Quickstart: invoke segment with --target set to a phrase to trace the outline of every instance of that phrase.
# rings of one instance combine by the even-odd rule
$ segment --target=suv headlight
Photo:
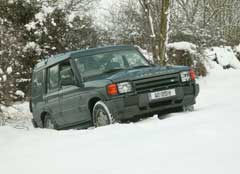
[[[118,91],[120,94],[132,92],[133,90],[132,86],[130,82],[122,82],[117,84],[118,90]]]
[[[183,82],[190,81],[191,79],[189,73],[189,71],[184,71],[180,73],[182,83]]]

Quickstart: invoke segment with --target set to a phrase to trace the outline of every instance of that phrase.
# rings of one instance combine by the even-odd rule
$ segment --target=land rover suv
[[[199,92],[199,86],[196,84],[194,71],[190,68],[185,66],[165,66],[155,65],[151,63],[139,52],[137,48],[130,46],[113,46],[109,47],[97,48],[92,49],[75,51],[57,55],[42,61],[36,65],[33,71],[32,84],[32,96],[30,104],[30,109],[33,114],[33,118],[32,122],[35,127],[56,129],[83,128],[87,128],[93,126],[102,126],[129,119],[145,117],[160,113],[163,111],[178,108],[184,109],[191,108],[195,103],[195,99]]]

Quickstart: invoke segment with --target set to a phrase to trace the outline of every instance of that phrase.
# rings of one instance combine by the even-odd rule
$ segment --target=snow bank
[[[171,49],[172,48],[176,50],[185,50],[190,52],[191,53],[195,53],[196,51],[197,46],[196,45],[189,42],[175,42],[173,43],[169,43],[167,46],[168,49]]]
[[[27,102],[23,102],[25,103],[17,103],[12,106],[8,107],[2,106],[0,105],[2,112],[2,116],[1,123],[0,125],[4,124],[5,125],[10,125],[13,127],[23,128],[30,129],[28,128],[32,127],[31,122],[32,115],[29,110],[29,103]],[[23,95],[25,94],[20,91],[18,93],[19,95]]]
[[[208,62],[207,64],[205,63],[205,66],[210,68],[211,69],[217,69],[222,68],[220,69],[231,68],[240,69],[240,62],[236,56],[236,54],[230,46],[225,46],[223,47],[212,47],[205,50],[204,51],[204,55],[206,55],[201,57],[207,57]],[[196,48],[197,50],[197,46],[194,44],[187,42],[174,42],[176,43],[171,43],[167,45],[167,48],[170,49],[179,50],[183,50],[187,51],[192,54],[196,54],[197,53]],[[240,45],[236,47],[235,46],[236,53],[237,51],[240,55]],[[206,62],[205,60],[203,61]]]
[[[223,47],[213,47],[205,50],[205,53],[208,59],[216,61],[219,65],[220,64],[222,67],[231,65],[230,66],[236,69],[240,69],[240,63],[233,51],[231,47],[227,46]]]

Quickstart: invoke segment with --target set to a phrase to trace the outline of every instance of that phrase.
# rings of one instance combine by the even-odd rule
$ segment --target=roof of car
[[[73,51],[67,52],[60,54],[55,55],[47,58],[43,60],[37,64],[35,65],[34,70],[35,71],[39,70],[46,67],[53,65],[57,63],[65,60],[71,57],[76,57],[92,55],[100,53],[108,52],[118,50],[134,49],[134,47],[133,46],[123,45],[118,45],[116,46],[108,46],[96,48],[84,49]]]

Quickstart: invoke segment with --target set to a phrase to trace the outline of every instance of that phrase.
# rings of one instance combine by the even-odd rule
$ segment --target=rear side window
[[[33,97],[37,96],[42,95],[43,89],[43,71],[37,71],[39,72],[34,72],[33,74],[32,89],[32,95]]]
[[[54,66],[49,68],[48,70],[47,87],[47,92],[50,93],[48,92],[53,92],[57,90],[59,86],[59,78],[58,65],[56,65]]]

